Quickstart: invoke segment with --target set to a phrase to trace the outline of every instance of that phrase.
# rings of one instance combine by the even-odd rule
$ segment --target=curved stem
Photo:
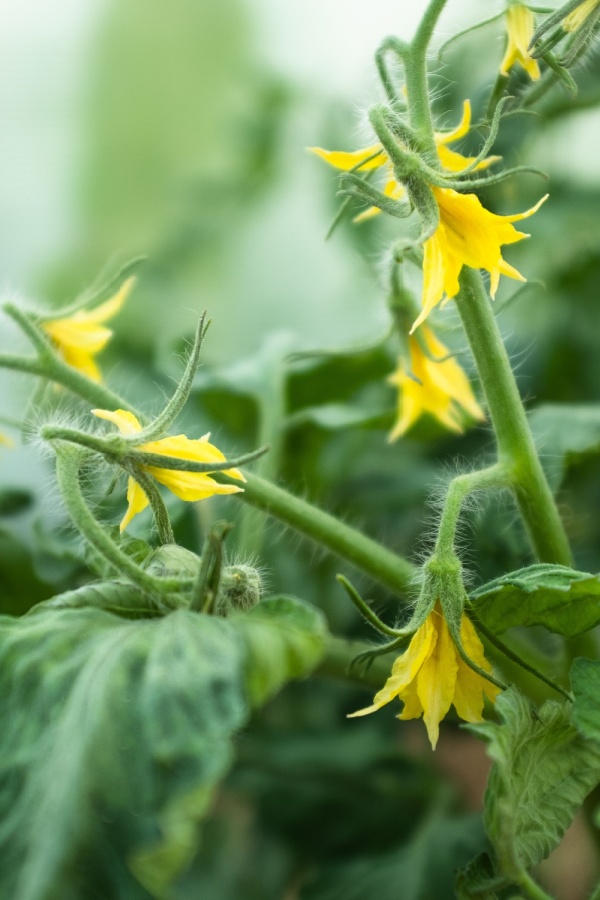
[[[454,554],[454,543],[459,518],[464,501],[471,494],[477,491],[510,486],[510,471],[504,464],[498,463],[486,469],[462,475],[452,480],[448,489],[438,530],[435,549],[435,553],[441,556]]]
[[[410,46],[410,53],[405,56],[405,73],[406,85],[409,103],[410,124],[419,135],[425,149],[431,157],[432,163],[438,159],[429,99],[427,79],[427,51],[437,22],[448,0],[430,0],[429,5],[420,23]]]
[[[110,536],[92,514],[83,497],[80,484],[80,468],[84,458],[84,452],[68,447],[58,447],[56,455],[56,467],[58,484],[67,509],[75,525],[93,547],[121,573],[128,577],[141,588],[156,597],[170,591],[181,591],[182,585],[181,579],[171,578],[155,578],[139,566],[117,547]]]
[[[512,486],[535,553],[540,561],[570,566],[572,561],[568,540],[536,450],[513,372],[479,272],[464,266],[461,276],[461,289],[456,299],[460,316],[473,353],[496,437],[500,462],[510,470]]]

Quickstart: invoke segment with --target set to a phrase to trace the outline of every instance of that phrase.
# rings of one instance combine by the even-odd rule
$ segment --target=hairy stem
[[[500,463],[510,472],[512,486],[535,553],[541,562],[571,565],[571,554],[567,537],[551,492],[537,454],[515,378],[479,272],[464,266],[461,276],[461,291],[455,300],[474,356],[496,438]]]
[[[410,562],[397,555],[362,533],[352,528],[326,512],[256,475],[248,475],[243,493],[236,494],[237,498],[260,509],[346,560],[396,595],[404,595],[409,591],[417,570]],[[227,476],[219,473],[217,480],[233,483]]]

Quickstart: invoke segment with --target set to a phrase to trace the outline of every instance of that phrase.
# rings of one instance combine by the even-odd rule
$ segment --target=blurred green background
[[[130,0],[126,3],[58,0],[49,7],[29,1],[0,5],[0,209],[0,262],[5,296],[56,306],[69,301],[99,276],[140,253],[148,256],[132,298],[115,324],[115,339],[101,360],[108,379],[148,410],[158,409],[180,371],[182,351],[203,308],[213,317],[195,396],[184,417],[191,437],[209,429],[226,452],[249,449],[266,438],[275,446],[262,469],[415,560],[426,550],[432,513],[426,498],[461,466],[484,459],[494,446],[485,426],[457,439],[426,422],[394,447],[385,443],[396,398],[384,378],[394,365],[394,345],[375,346],[388,330],[383,255],[399,224],[381,217],[359,228],[345,221],[327,243],[324,238],[338,206],[335,172],[304,151],[309,144],[351,150],[370,143],[365,112],[380,95],[372,61],[375,46],[387,32],[410,38],[424,2],[337,0],[284,3],[279,0]],[[215,898],[307,897],[319,900],[407,897],[451,897],[452,870],[484,846],[477,810],[486,761],[475,751],[473,784],[452,756],[469,754],[472,744],[450,723],[435,770],[415,730],[399,727],[387,710],[376,720],[348,725],[343,716],[368,698],[364,690],[313,682],[288,688],[240,741],[240,762],[211,822],[194,881]],[[600,273],[598,55],[577,76],[582,88],[575,104],[559,88],[534,115],[506,119],[496,149],[508,164],[531,163],[548,171],[550,200],[531,223],[532,238],[506,255],[533,283],[499,317],[527,404],[596,404],[600,399],[598,288]],[[35,442],[0,454],[0,483],[11,489],[2,494],[0,548],[3,612],[20,613],[34,602],[92,576],[60,510],[49,466]],[[370,637],[334,584],[339,565],[233,502],[211,503],[194,510],[178,508],[178,538],[196,550],[208,525],[224,513],[237,521],[230,553],[260,562],[268,589],[296,594],[325,608],[333,632]],[[537,440],[556,487],[581,570],[600,570],[600,473],[588,445],[571,471],[562,470],[560,413],[540,421]],[[501,22],[464,39],[434,64],[437,120],[445,128],[456,122],[467,96],[480,116],[503,52]],[[501,501],[474,513],[465,532],[465,560],[478,582],[532,561],[511,506]],[[483,197],[496,212],[516,212],[531,206],[548,185],[523,175]],[[488,13],[477,0],[455,0],[441,21],[440,40]],[[19,416],[28,393],[25,380],[0,372],[1,413]],[[340,359],[288,362],[292,351],[374,345]],[[464,344],[451,306],[438,317],[447,342],[461,354]],[[392,620],[397,610],[388,597],[358,582]],[[4,319],[0,341],[6,347],[26,346]],[[498,309],[515,293],[515,283],[502,284]]]

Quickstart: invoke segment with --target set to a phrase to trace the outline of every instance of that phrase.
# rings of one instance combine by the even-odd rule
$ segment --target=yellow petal
[[[0,444],[9,448],[14,447],[14,442],[11,438],[4,434],[0,432]]]
[[[438,151],[441,149],[439,145],[444,145],[460,139],[468,134],[471,124],[471,116],[472,114],[470,101],[468,99],[463,102],[463,111],[461,120],[455,128],[447,132],[436,132],[435,139],[438,146]]]
[[[388,158],[380,144],[376,144],[364,149],[350,152],[342,151],[330,151],[317,147],[313,147],[307,148],[310,152],[315,154],[337,169],[347,171],[356,167],[363,161],[379,152],[379,155],[362,165],[359,171],[367,171],[378,168],[384,165],[388,162]]]
[[[135,277],[130,277],[125,281],[113,296],[91,311],[81,311],[74,316],[80,316],[82,321],[84,320],[91,323],[100,324],[105,322],[117,315],[128,298],[135,283]]]
[[[108,421],[116,425],[123,434],[128,435],[132,435],[142,430],[140,422],[134,414],[128,411],[122,410],[111,411],[99,409],[93,409],[92,414],[100,418]]]
[[[432,748],[436,747],[439,735],[439,724],[449,710],[453,700],[458,670],[457,653],[445,620],[437,606],[430,617],[437,616],[435,627],[437,631],[437,640],[434,650],[419,671],[417,679],[417,693],[424,710],[424,721]]]
[[[206,499],[214,495],[227,495],[243,491],[243,488],[233,485],[220,484],[212,479],[208,474],[188,472],[161,468],[150,466],[144,466],[145,470],[152,474],[155,479],[166,487],[179,498],[188,502],[194,502]]]
[[[398,697],[403,701],[404,705],[402,712],[396,717],[402,720],[406,720],[418,718],[423,714],[424,710],[418,695],[415,680],[404,688]]]
[[[42,327],[62,352],[69,348],[84,350],[88,353],[97,353],[101,351],[112,336],[112,331],[104,326],[84,321],[80,321],[72,317],[58,319],[43,323]]]
[[[155,453],[174,458],[189,460],[202,463],[216,463],[225,462],[226,458],[222,452],[208,441],[207,435],[197,440],[191,439],[181,434],[176,436],[172,436],[141,445],[138,449],[150,453]],[[231,469],[223,470],[226,475],[243,482],[246,480],[242,473],[237,469]]]
[[[584,2],[564,18],[561,24],[564,31],[571,33],[579,29],[590,15],[594,11],[599,7],[600,0],[584,0]]]
[[[66,363],[76,369],[96,383],[101,382],[101,373],[91,354],[76,348],[62,347],[62,355]]]
[[[490,272],[492,280],[492,293],[495,293],[500,274],[507,274],[513,277],[521,277],[502,259],[502,245],[515,243],[530,236],[516,230],[512,223],[533,215],[544,201],[545,197],[536,205],[523,213],[506,216],[499,216],[485,209],[476,195],[459,193],[450,189],[432,187],[439,208],[440,220],[435,233],[424,245],[423,309],[411,329],[411,334],[424,321],[431,311],[445,297],[452,299],[459,291],[459,276],[463,265]]]
[[[138,483],[131,477],[128,480],[128,488],[127,492],[128,508],[120,524],[120,531],[122,532],[136,515],[141,512],[149,505],[149,501],[145,493]]]
[[[540,70],[537,61],[531,57],[528,49],[532,39],[535,28],[535,21],[533,12],[523,4],[513,3],[507,10],[506,15],[507,37],[507,46],[500,68],[500,73],[506,77],[509,73],[510,69],[518,62],[534,81],[540,78]]]
[[[383,688],[377,693],[371,706],[348,715],[348,718],[363,716],[380,709],[384,705],[390,702],[404,690],[416,677],[420,668],[429,657],[434,649],[437,634],[429,616],[414,634],[408,647],[404,653],[395,660],[391,674]]]
[[[438,146],[438,154],[443,168],[451,172],[459,173],[463,171],[471,165],[475,161],[475,157],[466,157],[444,146]],[[479,162],[473,171],[484,170],[502,158],[499,156],[491,156]]]

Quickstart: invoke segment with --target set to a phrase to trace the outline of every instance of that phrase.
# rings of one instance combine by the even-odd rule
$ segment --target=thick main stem
[[[461,276],[461,289],[456,301],[465,331],[474,356],[496,438],[500,463],[508,469],[520,511],[527,528],[535,553],[540,561],[565,565],[571,565],[571,555],[568,540],[536,450],[511,366],[479,272],[464,266]]]

